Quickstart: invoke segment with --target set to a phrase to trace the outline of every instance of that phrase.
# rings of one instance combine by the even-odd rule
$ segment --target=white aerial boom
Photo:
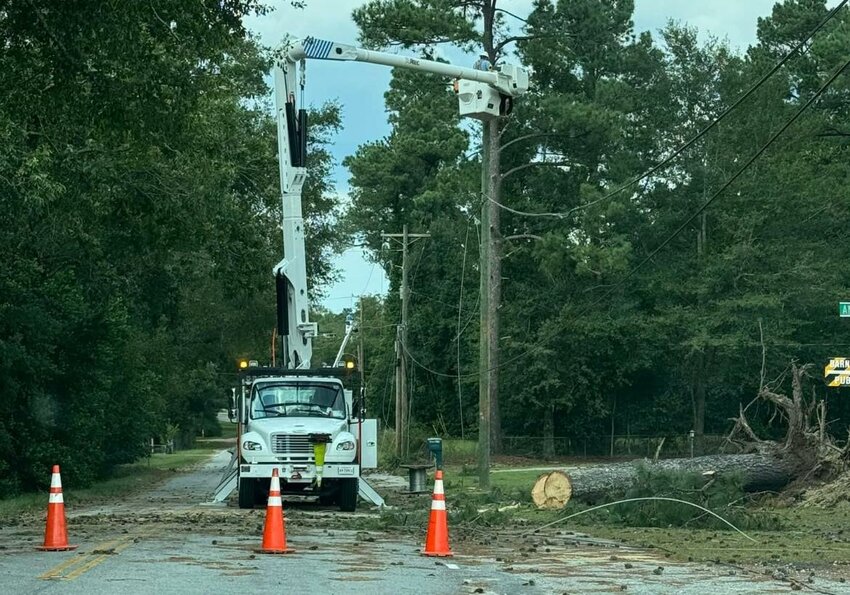
[[[285,45],[275,61],[274,73],[278,136],[278,149],[282,198],[284,259],[274,268],[277,292],[278,333],[285,338],[285,365],[289,368],[311,368],[312,339],[317,333],[317,324],[310,322],[301,193],[306,174],[307,118],[305,109],[297,103],[296,89],[304,91],[304,60],[309,59],[356,61],[410,69],[455,78],[460,115],[486,121],[510,113],[513,98],[521,95],[528,90],[528,72],[520,66],[502,64],[494,68],[484,61],[479,62],[479,68],[466,68],[444,63],[357,48],[352,46],[308,37],[303,40],[293,40]],[[298,63],[302,64],[300,80],[297,71]]]

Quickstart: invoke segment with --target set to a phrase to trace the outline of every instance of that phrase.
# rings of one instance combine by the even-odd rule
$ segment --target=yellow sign
[[[829,362],[824,369],[824,376],[828,381],[827,386],[832,387],[850,386],[850,358],[840,358],[831,358]]]
[[[850,370],[850,359],[846,358],[832,358],[829,363],[825,366],[824,373],[826,377],[837,372],[846,370]]]
[[[846,372],[834,377],[828,384],[827,386],[832,387],[850,386],[850,371]]]

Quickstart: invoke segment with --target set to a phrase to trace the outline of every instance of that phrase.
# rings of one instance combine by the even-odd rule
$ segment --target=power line
[[[418,256],[415,264],[411,281],[409,286],[413,287],[415,284],[418,272],[425,250],[428,245],[427,240],[430,238],[424,237],[425,241],[422,245],[419,256]],[[411,293],[416,293],[411,290]]]
[[[606,297],[612,292],[622,285],[647,263],[677,236],[704,211],[756,161],[823,93],[850,65],[849,58],[795,113],[778,131],[774,133],[766,143],[755,153],[704,203],[669,236],[637,265],[633,268],[598,299],[591,303],[591,307]]]
[[[370,282],[376,266],[378,262],[373,262],[370,271],[369,275],[365,284],[363,288],[360,293],[360,297],[362,298],[368,288]]]
[[[458,310],[458,306],[452,303],[447,302],[428,294],[416,291],[411,289],[410,292],[412,294],[423,298],[428,301],[442,305],[453,310]]]
[[[833,8],[819,24],[801,41],[791,50],[752,86],[731,105],[724,110],[719,116],[684,144],[675,149],[673,153],[648,170],[607,194],[586,204],[575,207],[564,212],[527,212],[511,208],[488,197],[493,202],[501,208],[518,215],[532,217],[547,217],[563,219],[575,212],[598,204],[615,196],[661,170],[715,127],[757,90],[791,58],[811,40],[850,0],[842,0],[837,6]]]
[[[623,277],[599,297],[580,311],[576,316],[580,317],[619,288],[674,239],[705,210],[761,156],[829,87],[850,65],[850,58],[821,85],[821,86],[767,142],[763,145],[703,204],[690,216],[671,234]],[[492,368],[495,369],[518,360],[530,354],[536,349],[548,342],[561,331],[553,324],[554,331],[542,337],[523,352],[505,360]],[[404,349],[415,364],[427,371],[438,376],[457,378],[478,376],[480,372],[461,374],[448,374],[431,369],[420,362],[409,352],[406,345],[402,345]]]
[[[774,133],[766,143],[749,159],[704,203],[658,246],[623,277],[599,297],[579,312],[576,316],[581,316],[610,295],[621,286],[646,264],[676,237],[705,210],[733,183],[799,118],[850,65],[850,58],[844,64],[833,73],[830,77],[795,113],[778,131]],[[502,365],[515,361],[529,354],[538,347],[546,343],[557,335],[558,330],[544,337],[522,353],[502,362]]]

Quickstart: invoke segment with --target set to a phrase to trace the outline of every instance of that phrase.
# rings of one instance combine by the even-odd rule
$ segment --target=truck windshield
[[[252,400],[252,419],[271,417],[289,416],[330,417],[340,419],[344,419],[346,415],[343,391],[339,386],[324,384],[302,383],[288,383],[263,386],[255,391]]]

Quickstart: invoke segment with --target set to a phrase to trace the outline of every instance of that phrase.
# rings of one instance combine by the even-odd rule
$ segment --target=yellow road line
[[[113,555],[119,553],[134,543],[132,539],[129,539],[115,546],[112,553],[100,555],[70,572],[63,578],[66,580],[73,580],[89,570],[95,567]]]
[[[63,562],[40,575],[38,578],[46,580],[57,578],[65,569],[82,561],[82,558],[78,555],[74,555]]]
[[[38,578],[47,580],[50,579],[62,578],[61,574],[70,567],[76,565],[84,563],[86,557],[77,554],[45,572]],[[113,540],[95,546],[94,550],[108,548],[114,544],[117,544],[118,540]]]
[[[38,577],[43,580],[73,580],[89,570],[95,567],[104,561],[112,555],[119,553],[134,543],[133,538],[127,536],[102,543],[94,547],[92,551],[112,550],[110,554],[98,554],[95,558],[90,558],[86,556],[76,556],[63,562]]]

